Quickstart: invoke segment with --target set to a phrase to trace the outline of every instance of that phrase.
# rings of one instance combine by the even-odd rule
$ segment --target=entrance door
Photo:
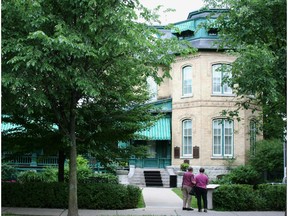
[[[149,148],[148,151],[148,157],[144,159],[144,160],[143,163],[144,161],[143,167],[152,168],[158,168],[158,163],[157,156],[158,158],[157,149],[157,145],[156,141],[152,140],[153,141],[147,141],[147,144]]]

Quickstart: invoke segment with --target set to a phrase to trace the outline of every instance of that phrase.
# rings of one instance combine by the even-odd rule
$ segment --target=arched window
[[[183,68],[182,69],[182,95],[184,96],[188,96],[192,95],[192,68],[191,66],[187,66]]]
[[[234,131],[233,122],[225,119],[215,119],[217,120],[213,120],[213,126],[212,124],[213,130],[213,156],[220,157],[232,157],[233,155],[233,150],[234,146],[233,141],[233,135]]]
[[[182,153],[183,157],[192,157],[192,120],[184,120],[182,123]]]
[[[225,79],[230,78],[232,74],[231,73],[231,65],[223,64],[216,64],[212,66],[212,70],[213,76],[212,74],[213,79],[212,88],[213,94],[219,94],[223,95],[227,94],[231,95],[232,93],[232,89],[225,81]]]

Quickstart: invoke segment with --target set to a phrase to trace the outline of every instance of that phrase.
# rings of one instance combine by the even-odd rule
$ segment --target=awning
[[[1,133],[7,132],[11,130],[15,131],[17,130],[21,130],[21,132],[24,128],[18,125],[8,122],[9,123],[3,122],[1,122]]]
[[[170,117],[167,117],[159,119],[151,128],[150,128],[144,131],[138,132],[137,133],[138,135],[143,136],[144,136],[143,141],[144,139],[153,140],[171,140],[171,119]],[[139,140],[141,139],[140,137]]]

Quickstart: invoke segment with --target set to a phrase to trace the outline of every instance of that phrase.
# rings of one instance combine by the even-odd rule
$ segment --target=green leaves
[[[283,143],[279,140],[273,139],[271,140],[264,140],[256,143],[256,154],[251,153],[250,157],[249,162],[257,171],[262,173],[267,172],[270,174],[274,175],[278,173],[282,173],[283,169]]]
[[[12,1],[4,1],[2,5],[2,31],[3,35],[2,58],[2,81],[4,108],[6,112],[12,116],[19,112],[24,116],[36,122],[51,122],[58,126],[60,131],[65,138],[72,129],[72,116],[76,115],[75,132],[85,144],[107,142],[117,142],[116,138],[122,140],[130,140],[135,131],[148,127],[156,118],[150,115],[151,105],[143,106],[149,99],[149,94],[147,86],[147,77],[152,77],[159,85],[165,77],[169,77],[169,69],[175,58],[174,53],[181,54],[194,52],[188,45],[173,39],[160,39],[161,33],[155,28],[144,23],[136,22],[139,13],[147,20],[156,18],[155,14],[144,8],[138,1],[84,0],[69,1],[39,0],[35,1],[25,0],[16,0]],[[164,74],[159,76],[157,72],[159,67],[163,68]],[[112,130],[117,131],[118,135],[112,138],[110,134]]]

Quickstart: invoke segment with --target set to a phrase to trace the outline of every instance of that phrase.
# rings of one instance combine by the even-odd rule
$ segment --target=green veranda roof
[[[165,117],[160,119],[150,128],[145,130],[146,131],[137,132],[138,135],[144,136],[147,138],[145,139],[154,140],[171,140],[171,118],[169,117]]]

